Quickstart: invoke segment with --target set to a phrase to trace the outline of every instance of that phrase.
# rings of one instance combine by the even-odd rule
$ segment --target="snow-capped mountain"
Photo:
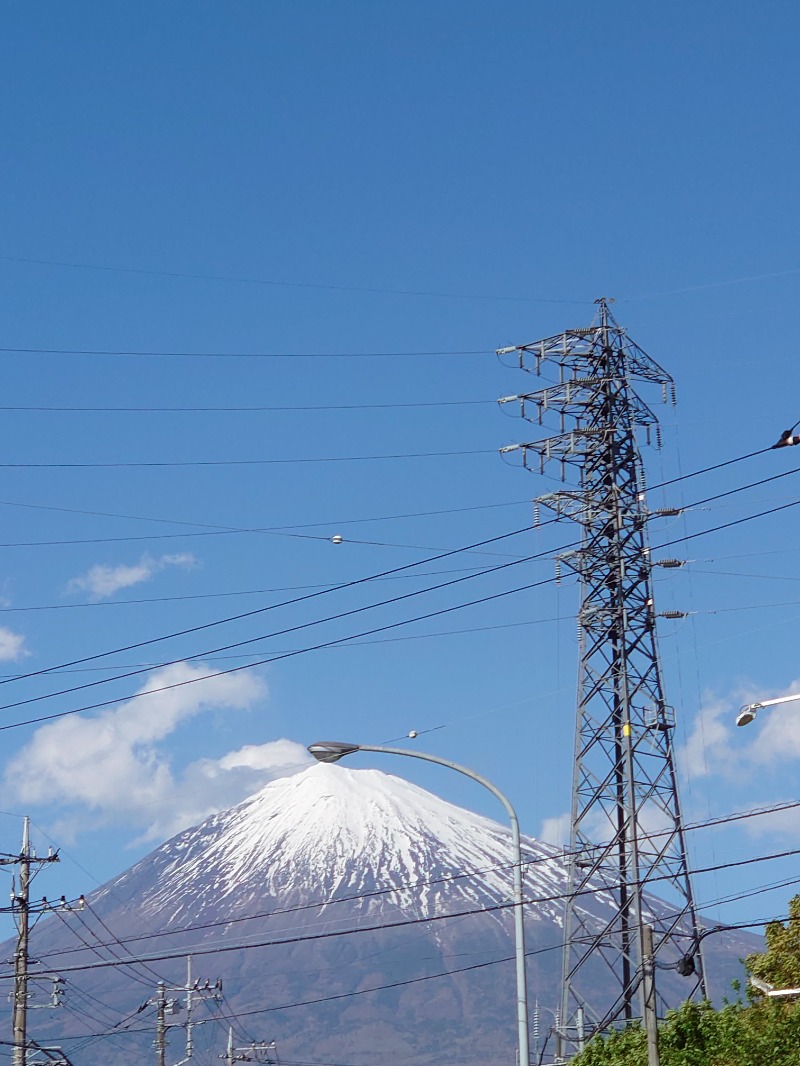
[[[236,1041],[276,1040],[282,1061],[370,1066],[390,1056],[396,1066],[513,1061],[516,1036],[511,896],[511,846],[508,828],[448,803],[399,778],[381,772],[321,764],[271,783],[244,803],[178,835],[89,897],[87,910],[48,918],[35,930],[31,948],[40,965],[65,977],[65,1008],[36,1012],[35,1029],[49,1042],[60,1041],[76,1066],[107,1060],[109,1049],[122,1065],[139,1060],[153,1040],[154,1008],[142,1004],[153,997],[158,979],[166,980],[172,998],[185,1001],[186,955],[193,955],[193,974],[224,983],[224,1002],[201,995],[194,1017],[193,1052],[213,1056],[224,1049],[228,1018],[236,1015]],[[525,895],[543,902],[526,906],[531,1005],[541,1004],[541,1029],[547,1030],[558,995],[565,869],[558,850],[525,837]],[[185,1058],[183,1018],[170,1018],[168,1065]],[[714,945],[730,954],[729,977],[734,976],[735,961],[753,947],[748,939],[730,935],[728,945]],[[600,919],[610,903],[600,892],[591,904]],[[108,1033],[82,1045],[79,1037]]]
[[[158,861],[158,881],[138,899],[143,916],[179,923],[205,909],[240,908],[267,896],[288,905],[298,900],[327,903],[347,897],[364,913],[382,909],[381,896],[358,897],[378,886],[392,887],[392,905],[410,914],[425,918],[461,900],[465,905],[507,898],[510,888],[511,847],[508,828],[457,807],[404,780],[373,770],[355,770],[320,764],[297,775],[272,782],[249,800],[176,837],[144,862]],[[530,876],[531,887],[560,885],[564,872],[556,850],[530,841],[531,858],[539,859]],[[140,872],[141,864],[108,885],[96,899],[115,894]]]

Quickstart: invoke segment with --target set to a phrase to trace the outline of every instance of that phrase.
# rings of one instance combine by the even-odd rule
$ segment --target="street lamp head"
[[[334,741],[323,741],[310,744],[307,749],[317,761],[327,763],[333,763],[338,761],[345,756],[359,750],[360,746],[356,744]]]
[[[743,707],[736,718],[736,725],[741,727],[751,723],[755,719],[757,712],[763,705],[759,703],[753,703]]]

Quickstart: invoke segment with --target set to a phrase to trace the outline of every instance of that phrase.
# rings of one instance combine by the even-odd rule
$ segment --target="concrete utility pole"
[[[181,1000],[168,997],[167,992],[183,993],[185,997],[186,1021],[181,1025],[185,1030],[185,1056],[174,1066],[180,1066],[191,1061],[194,1053],[193,1028],[197,1023],[192,1020],[196,1000],[211,998],[220,1001],[222,992],[222,980],[218,978],[213,986],[207,978],[203,981],[192,978],[192,957],[187,955],[187,971],[186,984],[169,988],[163,980],[158,983],[156,997],[147,1002],[156,1006],[156,1035],[155,1040],[156,1066],[166,1066],[167,1028],[166,1015],[175,1013],[181,1008]]]
[[[165,1066],[166,1040],[166,1014],[168,1003],[166,992],[166,986],[164,981],[159,981],[157,988],[157,993],[155,1002],[157,1007],[155,1045],[156,1057],[156,1066]]]
[[[26,1066],[28,1042],[27,1030],[30,915],[30,884],[35,873],[45,864],[59,861],[57,853],[51,853],[44,857],[37,857],[30,845],[30,822],[26,815],[23,824],[22,848],[18,856],[0,856],[0,865],[19,866],[18,885],[12,890],[11,901],[17,932],[17,942],[14,957],[14,987],[12,997],[13,1012],[12,1031],[13,1050],[12,1055],[13,1066]]]
[[[263,1066],[275,1066],[278,1061],[275,1041],[269,1042],[254,1043],[246,1047],[240,1048],[234,1046],[233,1028],[229,1027],[228,1040],[226,1054],[218,1056],[225,1059],[228,1066],[233,1066],[238,1062],[254,1062]]]
[[[195,997],[199,1000],[210,998],[218,1002],[222,999],[222,979],[218,977],[213,986],[207,978],[203,981],[192,978],[192,957],[187,955],[187,975],[185,987],[170,989],[177,992],[185,992],[186,1021],[184,1024],[186,1036],[185,1045],[185,1057],[175,1066],[181,1066],[192,1058],[194,1053],[193,1036],[193,1026],[198,1023],[193,1022],[193,1012],[195,1008]]]
[[[660,1066],[655,988],[655,964],[653,946],[653,927],[644,923],[642,927],[643,959],[643,990],[645,1025],[647,1040],[648,1066]]]

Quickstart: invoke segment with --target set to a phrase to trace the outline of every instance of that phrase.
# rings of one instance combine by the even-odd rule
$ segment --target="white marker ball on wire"
[[[343,539],[342,535],[337,534],[332,536],[331,540],[333,544],[337,545],[343,543]]]

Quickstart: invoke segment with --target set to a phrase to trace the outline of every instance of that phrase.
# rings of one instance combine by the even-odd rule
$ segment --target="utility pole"
[[[157,1009],[155,1042],[156,1060],[156,1066],[165,1066],[166,1040],[166,1013],[168,1005],[165,981],[158,981],[155,1003]]]
[[[644,1013],[647,1042],[648,1066],[660,1066],[658,1042],[657,1015],[655,987],[655,968],[653,952],[653,927],[645,923],[642,928],[643,952],[643,985]]]
[[[170,990],[185,993],[186,1021],[184,1025],[186,1035],[185,1046],[185,1057],[175,1066],[180,1066],[191,1059],[194,1053],[193,1034],[193,1026],[197,1024],[193,1020],[193,1014],[195,1007],[195,1000],[212,999],[218,1002],[222,999],[222,979],[218,978],[212,986],[209,980],[192,979],[192,957],[187,955],[187,973],[186,984],[181,988],[175,988]]]
[[[225,1059],[228,1066],[233,1066],[238,1062],[254,1062],[262,1066],[277,1066],[278,1060],[275,1041],[254,1043],[244,1047],[235,1047],[234,1042],[233,1028],[229,1026],[229,1030],[226,1054],[218,1056]]]
[[[37,857],[30,844],[30,823],[27,815],[23,821],[22,847],[18,856],[0,856],[0,865],[19,866],[18,882],[12,887],[11,906],[17,931],[17,940],[14,957],[14,987],[12,997],[13,1012],[12,1031],[13,1050],[12,1055],[13,1066],[26,1066],[28,1044],[27,1025],[29,968],[30,902],[30,883],[40,868],[46,864],[59,861],[58,855],[51,850],[47,856]]]
[[[646,507],[644,473],[637,437],[642,432],[660,446],[658,420],[633,386],[641,382],[661,386],[663,400],[674,399],[673,379],[627,336],[611,315],[607,299],[600,299],[596,319],[589,327],[569,330],[537,342],[498,350],[499,357],[513,355],[521,370],[558,379],[543,390],[506,397],[499,402],[517,404],[522,417],[541,426],[556,417],[556,435],[502,449],[503,454],[520,453],[524,467],[540,472],[555,461],[565,482],[573,470],[575,486],[541,496],[535,503],[579,524],[581,547],[558,556],[579,578],[582,596],[578,614],[579,662],[561,1009],[560,1058],[570,1056],[565,1044],[575,1044],[566,1021],[582,1008],[588,1036],[619,1018],[644,1017],[642,928],[646,909],[644,894],[653,880],[653,893],[670,898],[669,916],[646,916],[655,926],[655,951],[683,957],[689,945],[700,943],[682,825],[673,748],[674,713],[665,700],[656,636],[648,523],[659,515]],[[697,957],[696,989],[706,994],[701,960]],[[585,903],[602,892],[599,911]],[[664,559],[663,566],[681,566],[680,561]]]
[[[209,998],[220,1001],[222,993],[222,980],[218,978],[212,986],[209,980],[192,979],[192,956],[187,956],[187,975],[185,985],[168,987],[163,980],[158,983],[156,996],[147,1003],[156,1006],[156,1034],[155,1038],[156,1066],[166,1066],[167,1028],[166,1014],[175,1014],[182,1008],[180,999],[168,997],[167,992],[183,993],[185,997],[183,1002],[186,1012],[186,1021],[181,1025],[185,1030],[185,1056],[174,1066],[182,1066],[194,1057],[193,1027],[198,1023],[193,1021],[193,1014],[197,1001]]]

